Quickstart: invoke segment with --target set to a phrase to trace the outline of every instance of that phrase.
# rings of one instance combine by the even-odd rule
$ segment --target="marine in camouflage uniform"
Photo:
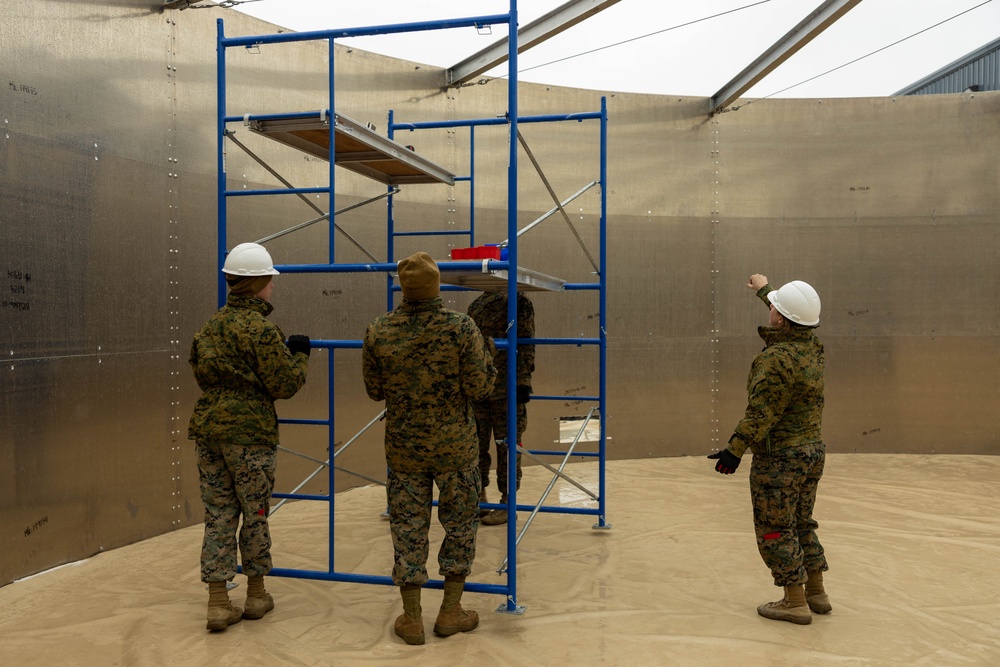
[[[472,402],[490,394],[496,374],[486,342],[470,317],[444,308],[441,297],[412,298],[401,274],[405,297],[396,309],[377,318],[367,329],[363,345],[363,376],[367,392],[374,401],[386,401],[385,453],[389,470],[388,489],[390,522],[395,556],[392,578],[396,585],[423,584],[428,580],[426,566],[434,482],[439,488],[438,518],[446,533],[438,555],[440,574],[465,578],[472,570],[478,521],[478,497],[481,486]]]
[[[439,489],[438,518],[446,533],[438,553],[439,573],[444,576],[442,604],[433,629],[441,637],[474,630],[480,621],[475,611],[463,609],[460,600],[475,557],[478,523],[478,499],[481,489],[472,402],[488,395],[496,376],[487,342],[469,316],[445,308],[439,295],[440,275],[436,263],[427,253],[419,252],[397,263],[403,300],[396,309],[377,318],[366,330],[362,353],[363,377],[369,397],[386,403],[385,451],[388,470],[389,517],[394,551],[393,582],[400,587],[404,613],[395,619],[394,633],[410,645],[425,643],[421,604],[421,588],[427,581],[428,538],[435,482]]]
[[[821,435],[822,413],[824,405],[824,347],[811,328],[800,328],[787,331],[763,326],[757,329],[766,346],[753,360],[747,383],[748,403],[745,414],[734,430],[728,449],[739,457],[749,448],[753,453],[750,477],[756,537],[761,556],[771,571],[776,586],[805,584],[808,572],[826,571],[828,566],[815,532],[818,525],[812,516],[818,483],[824,468],[825,448]],[[773,289],[768,284],[757,293],[767,303],[767,293]]]
[[[727,452],[736,458],[734,468],[748,448],[753,453],[750,476],[750,484],[756,539],[760,555],[771,572],[775,586],[786,587],[786,600],[760,607],[761,615],[804,624],[809,622],[805,599],[794,605],[804,608],[795,618],[773,615],[777,606],[784,615],[789,587],[799,587],[818,576],[818,590],[822,592],[822,572],[829,570],[823,548],[816,535],[818,524],[813,517],[818,485],[825,464],[825,447],[821,433],[824,398],[824,348],[811,327],[785,323],[781,327],[762,326],[757,329],[766,346],[753,360],[747,383],[748,405],[728,444]],[[830,610],[823,592],[824,603],[810,597],[808,606],[822,614]],[[757,292],[758,297],[773,308],[768,295],[774,289],[765,283]],[[766,282],[766,278],[756,273],[754,277]]]
[[[271,569],[270,538],[267,515],[274,482],[278,428],[274,400],[291,398],[305,382],[309,355],[304,351],[291,352],[280,329],[265,318],[274,310],[270,303],[250,294],[229,293],[226,303],[194,337],[189,360],[202,393],[189,424],[188,437],[196,441],[201,493],[205,509],[205,529],[201,560],[201,577],[204,582],[229,582],[237,572],[237,528],[242,517],[238,543],[244,573],[251,577],[266,575]]]
[[[498,372],[493,391],[487,399],[474,403],[479,447],[479,467],[484,489],[489,487],[491,460],[491,439],[495,438],[497,455],[497,485],[504,498],[508,493],[507,398],[507,350],[496,350],[493,363]],[[484,292],[471,303],[467,312],[476,323],[483,335],[492,338],[506,338],[508,329],[507,322],[507,292]],[[516,437],[519,445],[527,425],[527,415],[526,404],[530,398],[532,377],[535,367],[535,345],[518,345],[516,358]],[[517,296],[517,338],[533,338],[535,334],[534,306],[525,294],[519,292]],[[522,474],[521,463],[521,454],[516,454],[516,488],[520,488]]]

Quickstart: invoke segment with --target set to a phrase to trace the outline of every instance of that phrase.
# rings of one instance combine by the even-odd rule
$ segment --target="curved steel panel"
[[[710,118],[707,99],[625,94],[523,84],[519,103],[522,116],[595,110],[609,96],[609,454],[612,458],[699,455],[725,441],[743,409],[745,376],[766,314],[744,286],[748,274],[762,270],[776,282],[806,278],[823,297],[822,338],[827,345],[828,387],[825,436],[832,451],[996,453],[1000,431],[996,377],[1000,320],[996,254],[1000,206],[996,163],[1000,93],[875,99],[759,101]],[[201,520],[197,474],[186,426],[197,392],[186,361],[190,337],[215,309],[215,18],[225,16],[227,34],[265,34],[274,28],[222,8],[161,12],[144,1],[109,3],[43,2],[12,4],[0,26],[6,87],[0,95],[0,314],[3,351],[0,536],[10,555],[0,563],[0,583]],[[344,48],[336,52],[337,111],[383,128],[390,108],[399,122],[498,116],[507,107],[504,82],[450,90],[442,88],[442,70]],[[329,339],[357,339],[385,306],[385,277],[374,273],[279,276],[273,318],[284,330]],[[229,105],[263,114],[324,107],[326,47],[308,42],[243,50],[232,58]],[[520,124],[520,129],[555,193],[564,199],[595,178],[598,162],[596,123]],[[476,129],[475,242],[496,242],[505,237],[507,131],[499,126]],[[404,187],[393,203],[397,229],[461,229],[469,218],[473,195],[468,184]],[[591,281],[593,268],[558,215],[521,237],[521,265],[572,282]],[[538,350],[536,394],[594,396],[598,377],[594,348],[548,347]],[[316,212],[295,197],[273,196],[233,203],[228,234],[231,244],[265,236],[313,218]],[[595,337],[598,306],[593,292],[533,293],[539,337]],[[336,443],[346,442],[381,409],[364,395],[356,349],[335,353]],[[236,128],[237,136],[298,188],[325,184],[327,164]],[[435,128],[395,137],[456,175],[470,170],[469,137],[461,130]],[[277,263],[320,263],[328,260],[329,227],[315,225],[268,243]],[[382,261],[387,256],[384,202],[338,216],[338,225]],[[279,407],[284,417],[315,418],[326,411],[326,352],[315,351],[307,389]],[[542,448],[558,438],[559,417],[581,414],[583,405],[569,401],[532,401],[526,439]],[[518,184],[522,226],[552,208],[551,196],[532,166],[524,159]],[[374,427],[337,464],[374,478],[385,474],[380,432]],[[226,169],[231,190],[275,187],[275,180],[251,158],[230,145]],[[596,251],[599,196],[596,187],[566,208],[586,247]],[[352,173],[336,174],[337,209],[381,193],[385,186]],[[282,443],[313,458],[326,459],[327,441],[313,426],[285,425]],[[442,259],[467,239],[443,237],[400,239],[397,255],[423,249]],[[288,491],[316,467],[309,460],[281,455],[277,486]],[[333,241],[338,262],[369,261],[339,233]],[[464,311],[474,294],[446,292],[448,306]],[[338,489],[365,482],[338,472]],[[326,489],[325,473],[306,490]],[[314,204],[329,211],[325,197],[309,195]]]

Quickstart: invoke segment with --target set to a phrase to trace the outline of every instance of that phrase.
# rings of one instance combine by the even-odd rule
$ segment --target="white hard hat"
[[[240,276],[253,276],[280,275],[274,267],[271,257],[264,247],[256,243],[241,243],[232,249],[227,256],[222,271],[226,274]]]
[[[818,324],[821,307],[820,299],[816,291],[807,283],[796,280],[783,285],[782,287],[767,294],[769,300],[780,314],[791,321],[804,326],[814,326]]]

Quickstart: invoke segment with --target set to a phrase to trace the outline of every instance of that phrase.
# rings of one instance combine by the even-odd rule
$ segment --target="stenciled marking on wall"
[[[41,527],[48,523],[48,518],[49,517],[45,516],[25,528],[25,538],[31,535]]]
[[[14,92],[32,95],[37,95],[37,89],[33,86],[26,85],[22,84],[18,84],[14,82],[9,82],[9,89]]]
[[[585,385],[564,390],[564,395],[571,396],[580,393],[587,389]],[[577,406],[584,401],[579,400],[574,401],[568,401],[564,403],[564,407],[570,407]]]
[[[882,432],[880,428],[875,428],[868,430],[864,431],[861,433],[862,437],[866,437],[867,436]]]
[[[6,273],[8,281],[8,289],[4,294],[2,301],[0,301],[0,307],[17,311],[26,311],[30,310],[30,302],[27,298],[31,281],[31,273],[19,270],[7,269]]]
[[[864,310],[856,311],[848,311],[848,315],[851,317],[862,317],[868,315],[870,311],[868,308]]]

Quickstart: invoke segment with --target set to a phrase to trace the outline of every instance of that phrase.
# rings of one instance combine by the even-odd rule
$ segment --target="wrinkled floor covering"
[[[746,467],[730,478],[714,475],[704,457],[615,461],[608,465],[609,531],[594,531],[592,517],[540,513],[519,547],[519,602],[527,607],[523,616],[494,613],[501,596],[467,593],[463,603],[481,614],[480,628],[442,640],[430,633],[441,591],[424,591],[426,646],[406,646],[392,634],[392,621],[401,610],[397,591],[391,587],[269,577],[277,608],[260,621],[244,621],[219,634],[205,631],[206,589],[197,581],[201,526],[187,528],[0,588],[0,662],[4,665],[477,665],[959,665],[1000,665],[1000,596],[996,570],[1000,560],[1000,457],[877,455],[830,455],[816,512],[831,568],[825,579],[835,611],[804,627],[758,617],[756,605],[780,597],[757,553],[753,540]],[[341,493],[337,506],[337,571],[387,575],[392,560],[383,488],[372,486]],[[279,567],[323,569],[326,557],[326,512],[321,503],[303,502],[283,505],[273,518],[274,560]],[[504,528],[483,526],[473,580],[498,584],[505,537]],[[542,467],[527,467],[520,500],[534,503],[552,477]],[[560,480],[549,502],[581,506],[581,491]],[[574,478],[592,484],[597,479],[596,463],[581,463],[566,468]],[[246,581],[241,575],[231,597],[242,604]],[[438,543],[442,532],[436,525],[431,539]]]

